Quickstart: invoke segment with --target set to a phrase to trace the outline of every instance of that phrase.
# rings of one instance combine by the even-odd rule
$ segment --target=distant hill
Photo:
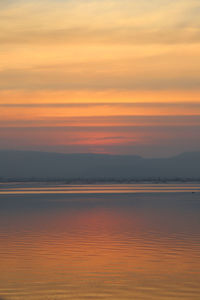
[[[14,179],[28,179],[32,178],[49,179],[99,179],[153,179],[157,178],[166,179],[174,179],[178,178],[183,179],[189,178],[200,179],[200,152],[185,153],[169,158],[165,158],[149,159],[138,156],[91,154],[67,154],[25,151],[0,151],[0,178],[5,179],[13,178]]]

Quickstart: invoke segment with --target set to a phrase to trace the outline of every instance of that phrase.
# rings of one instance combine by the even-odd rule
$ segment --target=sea
[[[82,300],[165,300],[170,299],[200,300],[200,183],[169,183],[91,184],[39,183],[22,182],[16,183],[0,183],[0,300],[55,300],[59,299]]]

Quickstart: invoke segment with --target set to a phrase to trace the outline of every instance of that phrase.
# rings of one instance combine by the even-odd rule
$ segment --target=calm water
[[[66,186],[62,185],[10,184],[0,184],[0,299],[46,299],[77,299],[106,300],[151,299],[155,300],[170,299],[200,299],[200,184],[186,184],[108,185]]]

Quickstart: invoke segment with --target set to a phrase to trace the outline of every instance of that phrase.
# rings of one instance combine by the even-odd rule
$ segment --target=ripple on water
[[[0,196],[0,271],[0,298],[11,300],[54,299],[68,299],[72,300],[93,299],[113,300],[146,299],[160,300],[171,299],[199,299],[200,291],[200,208],[197,194],[194,202],[184,193],[180,195],[169,194],[141,196],[133,195],[120,195],[113,197],[106,194],[97,201],[85,198],[85,196],[74,204],[73,199],[59,202],[59,193],[50,205],[46,198],[41,195],[36,195],[36,201],[24,202],[17,206],[20,199],[12,196],[8,207]]]

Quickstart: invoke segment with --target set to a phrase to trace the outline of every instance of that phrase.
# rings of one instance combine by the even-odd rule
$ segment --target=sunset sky
[[[50,151],[72,153],[82,153],[137,154],[147,157],[174,155],[186,151],[200,151],[200,0],[194,0],[41,0],[2,0],[0,6],[0,149],[8,149]]]

